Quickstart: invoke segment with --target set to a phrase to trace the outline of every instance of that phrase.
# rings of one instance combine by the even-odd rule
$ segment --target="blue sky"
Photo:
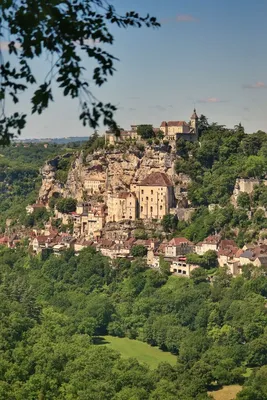
[[[159,126],[162,120],[188,120],[195,105],[198,113],[206,115],[209,119],[231,127],[235,124],[241,122],[249,133],[261,129],[267,131],[267,42],[267,0],[261,0],[157,0],[113,0],[120,13],[134,9],[144,15],[148,12],[162,21],[162,26],[157,30],[144,28],[124,30],[112,27],[116,42],[110,49],[120,60],[116,65],[117,71],[101,89],[95,92],[98,98],[104,101],[111,101],[119,107],[116,117],[117,122],[126,129],[133,123],[151,123],[155,126]],[[78,105],[75,101],[63,99],[60,94],[56,93],[56,101],[43,115],[30,117],[22,137],[87,136],[92,130],[83,127],[78,120]],[[45,75],[48,65],[42,62],[38,66],[40,75]],[[29,109],[28,96],[24,96],[21,106],[23,110]],[[100,132],[105,130],[101,127]]]

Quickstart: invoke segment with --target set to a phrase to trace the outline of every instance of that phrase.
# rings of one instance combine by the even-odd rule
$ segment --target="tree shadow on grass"
[[[97,337],[93,337],[93,344],[96,345],[101,345],[110,344],[110,342],[105,339],[106,338],[99,336],[95,336]]]

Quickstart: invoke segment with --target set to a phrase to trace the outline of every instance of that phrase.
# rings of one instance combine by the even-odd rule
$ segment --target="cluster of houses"
[[[181,138],[188,141],[194,142],[198,140],[198,116],[195,108],[189,122],[182,120],[162,121],[162,122],[159,128],[153,128],[155,134],[161,133],[163,135],[163,139],[168,141],[171,145],[175,144],[178,139]],[[106,131],[105,136],[105,140],[106,144],[113,145],[122,142],[130,140],[142,140],[138,134],[138,125],[131,125],[131,129],[129,130],[120,129],[119,133],[111,130]]]
[[[55,210],[55,219],[61,219],[64,226],[72,223],[74,228],[73,235],[76,239],[82,237],[88,240],[98,239],[103,237],[103,229],[107,223],[124,221],[149,220],[160,220],[172,210],[175,212],[176,201],[174,193],[174,187],[167,173],[159,172],[153,172],[147,176],[139,183],[132,183],[128,192],[124,191],[113,193],[108,191],[105,202],[98,202],[92,199],[90,201],[78,203],[75,212],[69,213],[62,213]],[[46,205],[38,203],[26,207],[27,213],[31,215],[37,208],[42,208]]]
[[[241,274],[243,265],[251,264],[256,267],[267,267],[267,245],[263,244],[256,246],[252,246],[245,245],[241,250],[233,240],[222,239],[220,235],[212,235],[208,237],[200,243],[194,244],[185,238],[181,237],[175,237],[170,240],[146,239],[136,239],[127,235],[122,239],[115,239],[99,238],[88,240],[74,237],[67,233],[60,233],[56,230],[52,230],[48,228],[42,235],[38,235],[37,232],[32,232],[30,240],[30,248],[33,253],[40,254],[45,250],[49,250],[56,255],[60,255],[64,251],[72,248],[77,256],[81,250],[87,247],[93,247],[104,255],[112,260],[122,258],[134,259],[131,251],[134,246],[144,246],[147,250],[146,260],[148,267],[155,269],[160,269],[161,259],[169,263],[171,273],[178,276],[189,277],[194,269],[199,268],[199,265],[187,262],[187,258],[188,254],[196,254],[202,256],[209,250],[216,251],[219,267],[227,267],[230,273],[235,277]],[[11,241],[0,239],[0,244],[6,245]]]

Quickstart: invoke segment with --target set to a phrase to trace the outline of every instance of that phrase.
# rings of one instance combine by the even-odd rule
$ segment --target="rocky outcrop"
[[[62,184],[56,180],[56,173],[58,165],[58,163],[61,157],[57,157],[53,159],[46,162],[44,166],[40,169],[40,173],[42,177],[42,184],[39,193],[39,201],[45,203],[47,203],[48,199],[54,194],[52,193],[60,193],[62,196],[64,192],[64,188]]]
[[[267,180],[265,179],[259,180],[261,179],[251,178],[246,178],[248,179],[242,178],[235,179],[236,180],[233,192],[231,199],[232,204],[237,205],[237,199],[240,193],[244,193],[251,194],[254,190],[255,186],[262,184],[267,185]]]
[[[113,192],[129,190],[131,184],[139,183],[148,175],[153,172],[165,172],[176,185],[177,199],[187,185],[185,177],[175,175],[174,165],[176,155],[168,152],[164,149],[159,147],[153,148],[149,147],[143,151],[138,150],[135,146],[125,150],[117,148],[112,150],[108,149],[100,150],[86,156],[81,152],[76,155],[68,174],[67,181],[63,184],[56,180],[57,165],[60,157],[54,159],[47,162],[41,171],[43,180],[38,199],[46,203],[54,193],[59,193],[64,197],[70,196],[76,198],[78,201],[84,199],[88,196],[92,196],[92,192],[88,188],[92,181],[99,181],[99,188],[93,196],[101,195],[105,199],[108,191]]]

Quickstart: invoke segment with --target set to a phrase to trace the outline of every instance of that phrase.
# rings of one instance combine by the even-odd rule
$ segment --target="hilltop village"
[[[211,269],[225,266],[233,276],[241,275],[243,265],[251,264],[256,267],[267,267],[267,245],[264,240],[239,246],[234,238],[216,230],[201,241],[191,240],[166,228],[169,220],[173,223],[188,223],[197,208],[190,200],[188,193],[192,180],[189,174],[177,172],[176,163],[179,158],[179,149],[186,143],[194,145],[199,143],[200,123],[195,108],[189,121],[163,121],[158,129],[148,125],[138,126],[133,124],[129,131],[120,128],[119,133],[108,130],[103,137],[104,147],[96,148],[88,153],[85,149],[74,154],[67,154],[48,160],[41,170],[42,183],[36,203],[28,205],[26,209],[29,218],[45,211],[50,216],[42,226],[36,227],[33,222],[33,229],[28,233],[30,250],[34,255],[49,252],[59,255],[71,248],[78,254],[83,248],[91,246],[112,260],[123,258],[133,259],[141,256],[151,268],[160,269],[163,264],[168,266],[170,273],[180,276],[190,277],[192,272],[204,265]],[[231,203],[238,208],[238,198],[243,195],[250,195],[257,185],[265,185],[267,181],[262,179],[238,177],[232,190]],[[6,235],[0,238],[0,243],[13,248],[19,240],[16,235]],[[211,215],[221,205],[209,204],[208,208]],[[247,211],[247,218],[252,218],[252,212]]]

